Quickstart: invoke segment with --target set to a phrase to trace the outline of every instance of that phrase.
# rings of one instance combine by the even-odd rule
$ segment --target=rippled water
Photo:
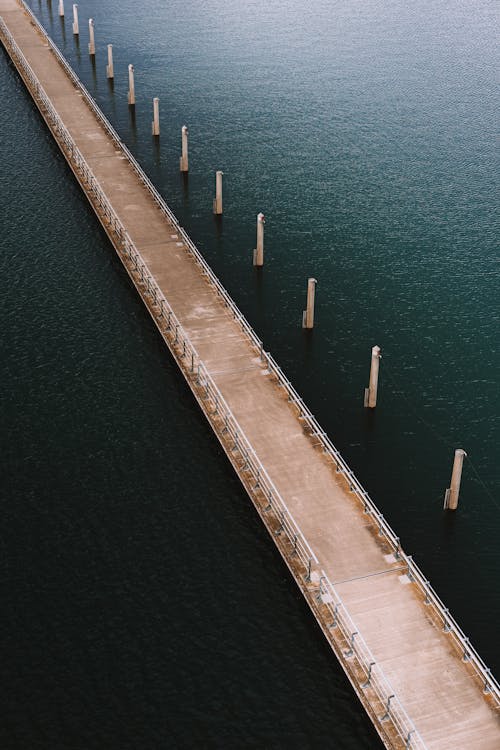
[[[80,48],[71,35],[70,5],[64,26],[46,1],[31,4],[76,69],[347,459],[490,666],[499,667],[496,627],[500,609],[498,422],[498,263],[496,203],[494,2],[366,2],[260,3],[144,2],[138,19],[136,3],[80,3]],[[325,642],[204,421],[16,75],[2,53],[1,193],[2,197],[2,338],[4,521],[3,702],[7,709],[0,735],[4,748],[213,747],[376,747],[378,742]],[[459,511],[453,516],[441,512],[455,446],[468,450]],[[364,413],[362,399],[373,343],[383,347],[379,406],[375,415]],[[299,328],[308,275],[318,278],[316,326],[311,337]],[[266,212],[266,266],[260,276],[251,267],[256,212]],[[211,216],[214,169],[225,170],[225,214],[220,227]],[[179,175],[180,126],[190,128],[190,174],[187,183]],[[127,63],[135,64],[138,101],[135,122],[126,108]],[[162,132],[158,151],[150,138],[151,98],[160,96]],[[86,19],[96,18],[96,70],[88,63]],[[114,43],[115,82],[112,88],[105,77],[105,44]]]

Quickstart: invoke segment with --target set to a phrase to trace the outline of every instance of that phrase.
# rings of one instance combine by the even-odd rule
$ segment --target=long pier
[[[401,542],[240,312],[141,168],[26,5],[19,0],[0,0],[0,39],[83,190],[209,422],[387,749],[496,750],[500,747],[500,687],[413,560],[402,550]]]

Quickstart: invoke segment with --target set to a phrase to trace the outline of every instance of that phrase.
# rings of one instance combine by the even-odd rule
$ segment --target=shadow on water
[[[65,21],[65,17],[63,16],[59,16],[61,30],[61,34],[64,45],[65,47],[66,43],[66,38]]]

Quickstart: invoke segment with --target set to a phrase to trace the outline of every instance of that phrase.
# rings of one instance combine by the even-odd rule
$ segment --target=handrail
[[[378,525],[380,534],[388,541],[397,559],[405,563],[408,574],[425,598],[425,603],[431,605],[443,622],[443,629],[450,634],[483,684],[485,690],[500,707],[500,686],[416,564],[401,548],[400,541],[317,421],[270,354],[263,351],[262,343],[175,217],[158,192],[57,48],[24,0],[18,0],[30,16],[71,79],[82,94],[99,121],[127,157],[138,176],[153,196],[160,208],[182,237],[189,250],[250,340],[267,363],[268,370],[276,377],[280,386],[285,388],[290,401],[297,405],[301,418],[305,420],[311,431],[319,440],[326,454],[334,460],[338,471],[346,477],[351,489],[363,506],[366,513],[372,516]],[[88,181],[91,190],[122,244],[122,251],[133,260],[137,271],[141,268],[141,276],[160,311],[167,310],[170,331],[173,322],[176,333],[175,344],[180,342],[184,350],[187,346],[192,355],[191,364],[196,360],[198,384],[206,388],[206,396],[224,416],[225,430],[234,441],[234,445],[245,460],[245,466],[257,482],[255,488],[263,491],[269,500],[267,509],[272,510],[281,522],[279,532],[284,531],[302,563],[310,574],[312,561],[318,565],[318,560],[242,430],[176,317],[171,308],[91,171],[1,17],[0,27],[9,40],[40,100],[50,114],[54,125],[72,159]],[[407,748],[424,746],[413,744],[419,739],[415,729],[410,729]],[[337,605],[342,602],[336,591]],[[334,588],[328,580],[328,586]]]
[[[332,617],[331,628],[337,628],[341,631],[348,646],[348,650],[341,653],[343,660],[356,659],[365,676],[365,680],[360,686],[363,691],[370,689],[374,691],[380,703],[384,708],[384,713],[378,717],[379,721],[391,720],[402,740],[407,743],[407,747],[422,750],[426,748],[425,743],[407,714],[390,683],[375,659],[364,639],[349,614],[340,596],[324,571],[321,572],[318,597],[329,610]]]

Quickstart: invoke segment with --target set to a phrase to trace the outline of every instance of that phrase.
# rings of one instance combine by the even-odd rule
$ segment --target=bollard
[[[364,406],[368,408],[375,408],[377,401],[378,382],[379,370],[379,362],[381,358],[381,350],[379,346],[374,346],[372,349],[371,366],[370,370],[369,387],[365,388],[364,397]]]
[[[95,50],[94,27],[94,23],[93,18],[89,19],[89,30],[90,40],[88,45],[89,55],[91,56],[95,56]]]
[[[262,267],[264,262],[264,231],[265,217],[263,213],[259,213],[257,216],[257,246],[253,253],[253,265],[258,267]]]
[[[313,278],[308,278],[307,297],[307,309],[303,313],[302,326],[303,328],[312,329],[314,325],[314,316],[315,294],[315,289],[317,282],[317,280]]]
[[[152,132],[153,136],[160,136],[159,109],[159,98],[155,97],[153,100],[153,113]]]
[[[180,172],[188,172],[188,128],[184,125],[181,130],[182,146],[182,154],[180,158]]]
[[[444,509],[456,510],[458,503],[461,480],[462,470],[464,457],[468,456],[463,449],[456,449],[454,459],[450,488],[447,489],[445,493],[444,505]]]
[[[114,77],[113,57],[112,46],[111,44],[108,44],[107,48],[108,52],[108,63],[106,69],[106,74],[108,79],[113,79]]]
[[[64,9],[64,0],[59,0],[59,5],[58,12],[60,17],[63,18],[65,14]]]
[[[131,63],[128,66],[129,81],[128,102],[129,105],[135,105],[135,92],[134,71],[134,67]]]
[[[222,215],[223,211],[222,194],[222,180],[223,172],[219,170],[216,173],[216,196],[213,202],[213,213],[216,215]]]
[[[73,4],[73,34],[75,35],[79,35],[79,31],[78,12],[78,6],[77,4]]]

